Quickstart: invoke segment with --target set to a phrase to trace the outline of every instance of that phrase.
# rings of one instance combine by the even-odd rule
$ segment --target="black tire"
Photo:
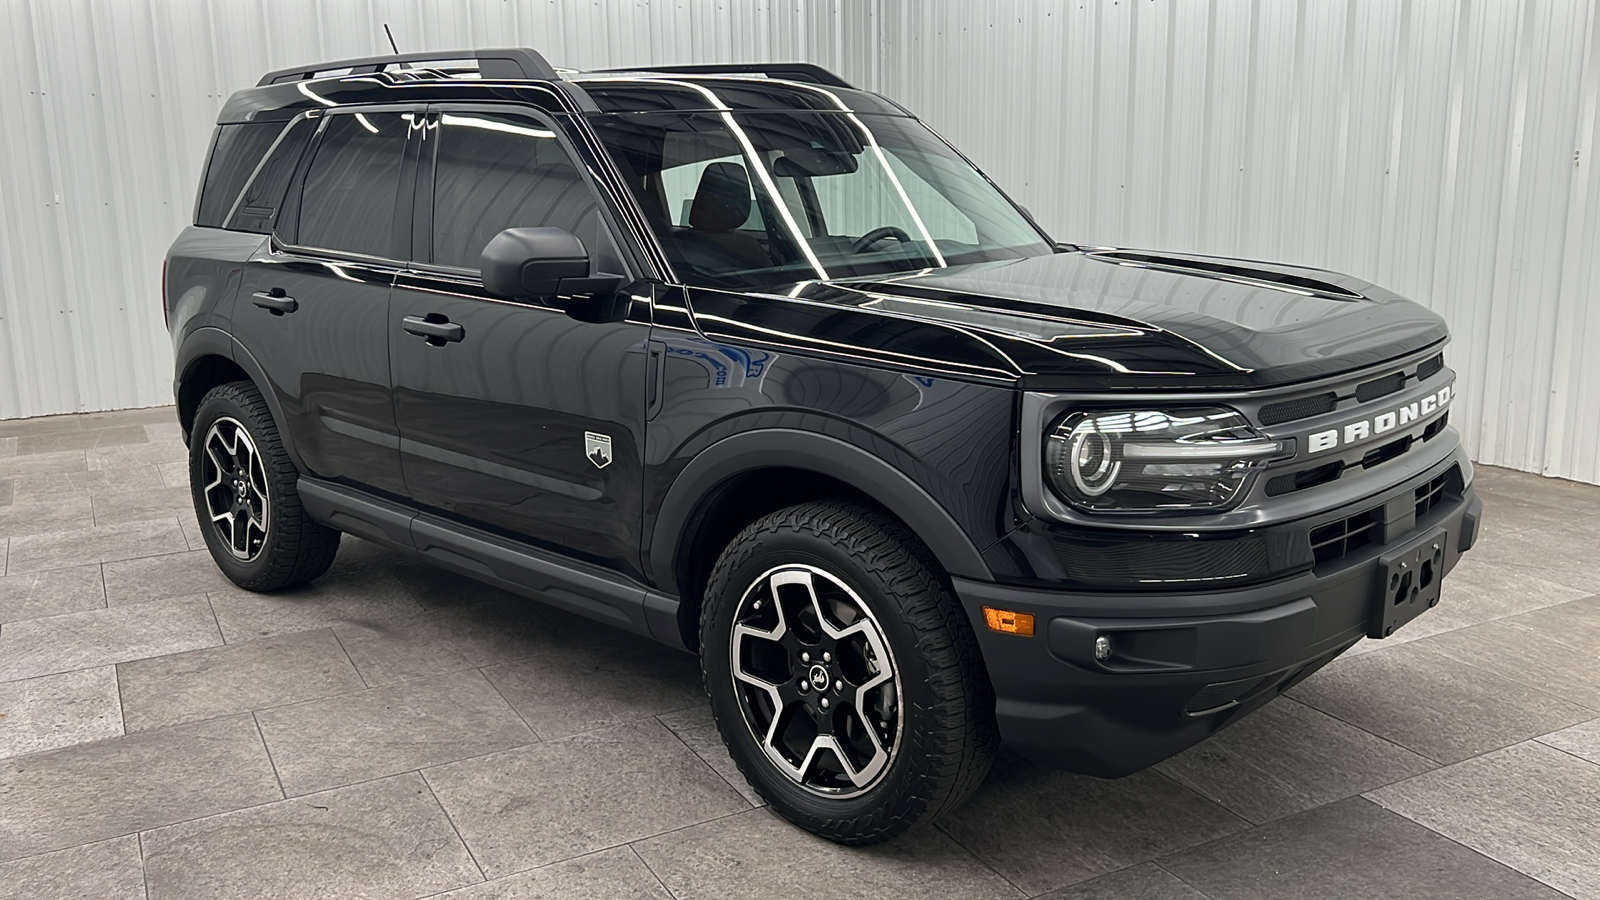
[[[333,564],[341,533],[310,520],[297,496],[297,470],[285,451],[269,409],[258,389],[248,380],[220,385],[206,394],[199,405],[190,434],[190,482],[197,519],[213,559],[228,578],[243,589],[263,592],[295,587],[321,576]],[[261,529],[241,531],[240,553],[230,548],[231,524],[212,522],[211,506],[231,496],[229,487],[243,480],[238,502],[260,509]],[[251,473],[211,488],[208,500],[207,484],[216,481],[219,457],[236,466],[235,473]],[[247,448],[258,459],[259,468],[221,450],[230,440],[234,448]],[[207,455],[207,440],[215,437],[214,456]]]
[[[751,785],[779,814],[808,831],[850,846],[878,843],[929,822],[961,803],[984,780],[998,744],[993,695],[972,630],[931,554],[901,523],[873,508],[845,501],[806,503],[773,513],[745,528],[720,555],[707,584],[700,627],[702,669],[714,716],[728,750]],[[862,694],[854,689],[881,677],[882,667],[865,634],[875,626],[887,648],[899,715],[881,712],[889,702],[887,684]],[[832,610],[830,628],[848,631],[868,619],[860,634],[830,645],[805,643],[832,637],[825,629],[805,624],[823,608]],[[824,666],[825,677],[810,679],[818,667],[800,656],[800,649],[832,646],[835,657]],[[783,694],[734,678],[734,658],[745,675],[757,674],[777,688],[785,666],[790,676]],[[858,763],[852,767],[837,750],[816,748],[827,733]],[[796,763],[807,741],[820,765]],[[846,658],[863,655],[874,660],[865,671]],[[783,737],[767,743],[765,730],[776,722]],[[888,762],[872,769],[879,750],[888,752]],[[857,784],[855,777],[876,770],[875,780]],[[742,626],[739,649],[732,642],[736,621]],[[782,631],[790,643],[767,636]],[[799,682],[827,685],[820,692]],[[794,588],[777,582],[798,579]],[[787,761],[787,772],[771,754]]]

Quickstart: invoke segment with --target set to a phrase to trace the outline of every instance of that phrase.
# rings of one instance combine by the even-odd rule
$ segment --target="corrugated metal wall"
[[[810,60],[841,69],[845,55],[869,56],[871,28],[856,24],[842,3],[795,0],[627,0],[475,0],[471,3],[418,0],[0,0],[0,207],[0,418],[171,403],[171,352],[158,301],[161,260],[172,239],[191,216],[199,173],[217,111],[230,92],[254,84],[264,71],[295,64],[389,52],[381,26],[389,22],[403,51],[495,46],[537,46],[556,65],[576,68],[767,59]]]
[[[1600,365],[1584,352],[1600,350],[1600,178],[1588,177],[1600,147],[1600,21],[1595,0],[505,0],[454,3],[392,0],[5,0],[0,15],[0,287],[0,417],[167,403],[171,358],[156,299],[160,255],[188,215],[211,121],[225,96],[275,66],[383,51],[381,23],[390,22],[404,50],[515,44],[536,46],[564,67],[775,59],[815,61],[904,102],[976,159],[1062,239],[1280,259],[1350,271],[1421,300],[1447,316],[1457,337],[1449,359],[1463,375],[1457,420],[1482,461],[1600,483]]]
[[[1448,318],[1456,340],[1446,356],[1462,376],[1455,420],[1481,461],[1600,484],[1600,178],[1590,175],[1600,152],[1600,16],[1591,0],[1036,0],[881,0],[882,57],[875,86],[903,102],[970,155],[1061,239],[1275,259],[1348,271],[1423,302]]]

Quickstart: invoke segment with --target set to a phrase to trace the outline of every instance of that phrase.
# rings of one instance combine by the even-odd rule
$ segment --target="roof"
[[[714,110],[753,111],[838,111],[906,115],[906,110],[877,95],[856,89],[829,71],[808,63],[669,66],[644,69],[579,72],[555,69],[534,49],[507,49],[444,51],[348,59],[272,71],[263,76],[256,86],[232,94],[218,118],[219,123],[288,118],[304,110],[355,104],[406,102],[526,102],[556,114]]]

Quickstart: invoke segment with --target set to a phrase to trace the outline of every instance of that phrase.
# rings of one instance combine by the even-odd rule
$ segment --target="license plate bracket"
[[[1448,531],[1440,527],[1408,543],[1401,548],[1380,556],[1377,574],[1379,581],[1377,608],[1369,620],[1368,637],[1379,639],[1392,635],[1395,631],[1438,603],[1444,569],[1445,549],[1448,545]]]

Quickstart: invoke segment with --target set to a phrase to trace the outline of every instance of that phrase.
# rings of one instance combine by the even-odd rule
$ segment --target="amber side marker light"
[[[997,609],[985,606],[983,611],[988,627],[994,631],[1025,636],[1033,636],[1035,632],[1035,618],[1033,614]]]

